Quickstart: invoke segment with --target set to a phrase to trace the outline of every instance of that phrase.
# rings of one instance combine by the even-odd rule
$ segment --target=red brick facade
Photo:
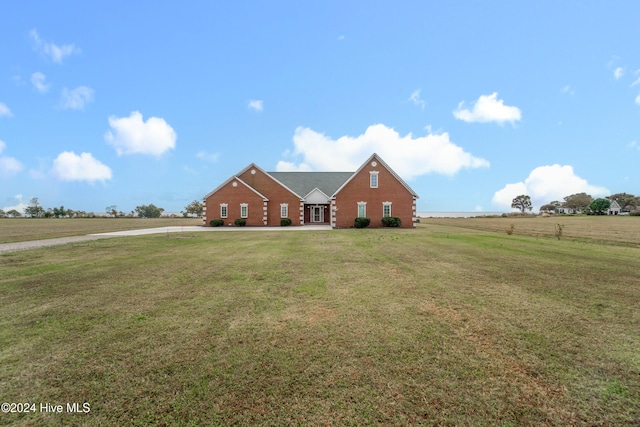
[[[352,227],[358,214],[358,204],[362,203],[365,207],[365,216],[371,219],[369,227],[382,227],[382,220],[384,213],[384,203],[390,204],[389,216],[400,217],[402,228],[410,228],[415,227],[415,201],[417,197],[408,190],[406,185],[376,156],[372,157],[334,196],[332,203],[334,214],[332,226],[338,228]],[[377,187],[371,188],[371,173],[377,174]]]
[[[287,217],[291,219],[293,225],[301,225],[313,223],[310,214],[314,206],[320,206],[314,202],[305,205],[304,194],[298,194],[290,189],[295,187],[295,183],[290,183],[290,188],[277,180],[253,163],[210,193],[204,198],[204,225],[208,225],[212,219],[224,219],[225,225],[233,224],[235,219],[242,217],[244,204],[246,216],[247,226],[279,226],[282,218],[282,206],[286,205]],[[335,228],[346,228],[353,227],[355,218],[359,215],[359,203],[365,208],[365,216],[371,219],[370,227],[381,227],[383,215],[399,217],[404,228],[415,227],[417,196],[375,153],[352,175],[332,194],[323,206],[323,222],[330,224]],[[227,218],[222,218],[221,205],[226,206]],[[280,175],[281,180],[291,179],[291,174],[286,176]],[[375,176],[373,186],[371,179],[372,172]],[[298,188],[299,193],[304,192]]]

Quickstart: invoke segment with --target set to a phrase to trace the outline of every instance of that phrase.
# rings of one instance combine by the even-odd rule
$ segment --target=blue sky
[[[509,211],[512,197],[529,193],[536,207],[582,190],[596,197],[621,192],[640,194],[640,26],[638,1],[346,2],[180,2],[66,1],[62,2],[9,2],[2,7],[0,26],[0,209],[22,208],[31,197],[38,197],[43,206],[100,212],[112,204],[127,213],[139,205],[151,203],[177,213],[253,161],[266,170],[354,170],[375,151],[419,193],[418,211]]]

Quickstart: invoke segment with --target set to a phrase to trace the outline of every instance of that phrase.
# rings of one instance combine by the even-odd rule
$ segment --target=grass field
[[[493,232],[468,219],[451,224],[424,220],[416,230],[356,230],[244,233],[197,233],[177,236],[159,235],[99,240],[0,255],[0,395],[3,402],[89,403],[91,412],[81,414],[0,413],[0,425],[415,425],[639,425],[640,419],[640,248],[635,241],[606,241],[586,236],[557,240],[546,233],[526,232],[525,222],[507,219]],[[502,228],[515,222],[515,233],[509,237]],[[640,221],[632,221],[629,235],[637,235]]]
[[[60,219],[2,218],[0,222],[0,244],[5,243],[81,235],[136,229],[172,226],[195,225],[201,225],[203,220],[196,218],[164,218],[152,219],[130,218],[92,218]]]
[[[481,230],[494,231],[502,233],[513,224],[514,228],[513,235],[525,235],[537,237],[554,237],[556,224],[563,224],[563,238],[617,244],[640,245],[640,216],[580,216],[560,215],[548,217],[536,216],[514,217],[440,218],[421,218],[422,223],[454,226]]]

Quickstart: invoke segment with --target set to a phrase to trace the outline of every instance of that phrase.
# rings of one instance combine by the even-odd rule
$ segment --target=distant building
[[[610,206],[608,210],[608,215],[619,215],[621,211],[621,206],[616,202],[618,201],[612,200]]]

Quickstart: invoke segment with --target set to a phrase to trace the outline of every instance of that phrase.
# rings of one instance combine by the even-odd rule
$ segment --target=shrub
[[[508,235],[512,235],[515,229],[515,228],[514,224],[510,224],[510,225],[507,229],[506,227],[506,232]]]
[[[640,210],[634,210],[636,211],[632,211],[628,214],[631,216],[640,216]]]
[[[246,219],[242,218],[236,218],[234,221],[235,226],[245,226],[246,224]]]
[[[292,220],[289,218],[282,218],[280,222],[280,225],[283,226],[290,226],[292,224]]]
[[[555,227],[555,237],[559,240],[561,239],[563,232],[564,225],[562,224],[556,224]]]
[[[400,227],[401,225],[401,219],[398,217],[383,217],[382,220],[382,225],[385,227]]]
[[[210,226],[212,227],[216,227],[223,226],[224,224],[224,220],[220,219],[214,219],[210,221]]]
[[[364,228],[369,226],[370,222],[370,218],[364,217],[356,217],[354,223],[354,227],[357,228]]]

